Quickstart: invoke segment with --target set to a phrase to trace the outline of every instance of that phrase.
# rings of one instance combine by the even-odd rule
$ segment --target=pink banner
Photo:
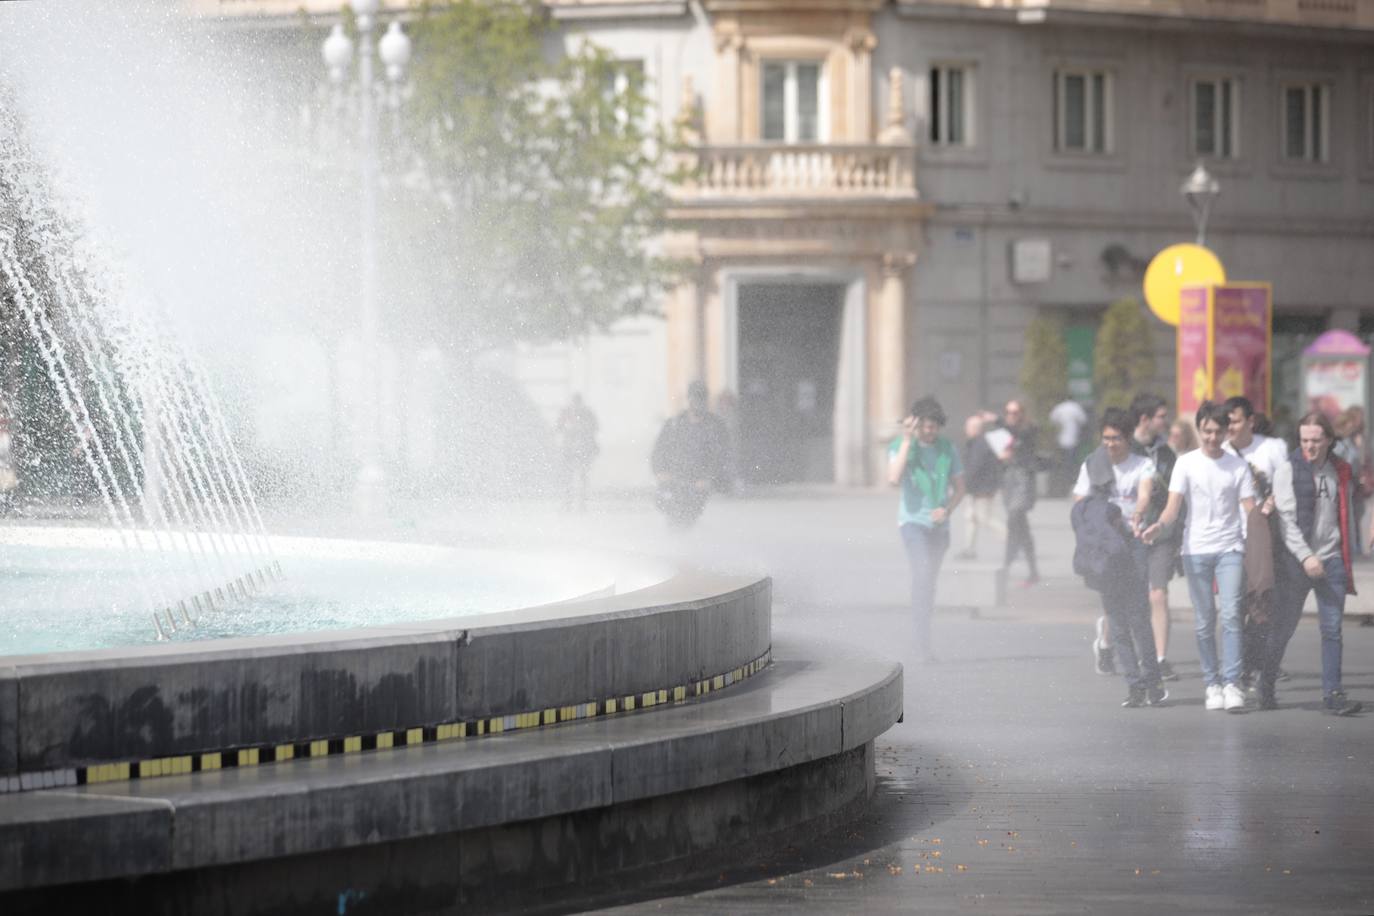
[[[1248,398],[1259,412],[1270,413],[1270,364],[1271,292],[1268,284],[1236,284],[1212,287],[1212,346],[1211,373],[1213,396],[1217,401],[1240,395]]]
[[[1211,377],[1209,363],[1209,348],[1210,328],[1208,302],[1210,290],[1206,287],[1191,287],[1181,290],[1179,320],[1177,327],[1177,410],[1179,415],[1190,417],[1211,394]]]
[[[1368,386],[1367,369],[1369,360],[1367,356],[1351,357],[1323,357],[1306,359],[1303,371],[1304,393],[1308,410],[1320,410],[1333,422],[1341,414],[1353,407],[1364,411]]]

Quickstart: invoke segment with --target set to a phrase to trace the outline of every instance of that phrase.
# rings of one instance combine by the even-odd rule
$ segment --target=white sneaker
[[[1224,705],[1223,690],[1222,685],[1211,684],[1206,687],[1204,708],[1208,711],[1213,711],[1222,710]]]
[[[1245,693],[1235,683],[1227,683],[1221,692],[1224,709],[1229,712],[1243,712],[1245,705]]]

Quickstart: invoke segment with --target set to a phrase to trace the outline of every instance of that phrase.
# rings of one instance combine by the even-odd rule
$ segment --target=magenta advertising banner
[[[1271,412],[1270,396],[1271,322],[1272,303],[1270,285],[1265,283],[1231,283],[1213,287],[1211,291],[1212,334],[1211,376],[1214,400],[1222,400],[1237,396],[1247,397],[1260,412]]]
[[[1210,324],[1209,317],[1210,287],[1187,287],[1180,291],[1180,308],[1177,329],[1177,409],[1180,416],[1191,416],[1200,404],[1211,396],[1211,375],[1209,361]]]

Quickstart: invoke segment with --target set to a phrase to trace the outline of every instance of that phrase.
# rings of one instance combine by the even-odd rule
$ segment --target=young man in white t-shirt
[[[1228,416],[1227,439],[1223,449],[1244,459],[1256,475],[1256,499],[1262,501],[1262,509],[1267,515],[1272,513],[1274,504],[1272,493],[1273,480],[1278,467],[1289,463],[1288,449],[1283,440],[1262,435],[1254,432],[1255,413],[1252,402],[1245,397],[1231,397],[1224,403]]]
[[[1255,414],[1252,402],[1245,397],[1237,396],[1225,400],[1229,421],[1225,450],[1245,460],[1252,472],[1255,489],[1255,499],[1265,516],[1273,516],[1275,512],[1274,482],[1280,468],[1289,466],[1289,456],[1285,441],[1255,433]],[[1270,624],[1251,621],[1244,624],[1243,653],[1243,684],[1249,693],[1253,688],[1253,675],[1262,666],[1269,634]],[[1282,555],[1284,548],[1277,530],[1272,528],[1274,553],[1272,560],[1276,577],[1281,575],[1285,567]]]
[[[1171,477],[1168,502],[1159,521],[1144,532],[1143,539],[1148,543],[1177,518],[1186,500],[1188,511],[1183,537],[1182,558],[1195,615],[1198,650],[1206,683],[1205,710],[1244,711],[1245,695],[1241,688],[1243,631],[1240,610],[1244,578],[1243,560],[1245,517],[1254,506],[1255,490],[1249,466],[1243,459],[1222,449],[1230,419],[1224,405],[1205,402],[1195,417],[1201,448],[1178,457]],[[1222,634],[1222,656],[1218,666],[1215,632],[1219,606]]]
[[[1130,690],[1123,706],[1159,705],[1169,696],[1162,683],[1151,625],[1147,570],[1146,544],[1134,538],[1128,561],[1105,580],[1101,594],[1105,617],[1099,619],[1096,647],[1107,637],[1103,624],[1109,619],[1110,639],[1118,664]],[[1076,503],[1095,491],[1104,492],[1135,534],[1140,533],[1142,517],[1150,502],[1155,466],[1149,458],[1134,453],[1130,444],[1134,424],[1128,412],[1115,407],[1105,410],[1101,424],[1102,445],[1082,464],[1072,492]]]

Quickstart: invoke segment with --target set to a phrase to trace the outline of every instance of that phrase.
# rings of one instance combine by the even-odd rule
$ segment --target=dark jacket
[[[1085,461],[1091,490],[1088,496],[1074,503],[1071,512],[1071,521],[1076,540],[1073,562],[1074,572],[1083,577],[1087,587],[1102,592],[1124,564],[1133,564],[1131,553],[1133,537],[1118,507],[1109,500],[1113,474],[1111,465],[1104,449],[1098,448]]]
[[[1013,433],[1012,455],[1003,472],[1003,501],[1008,512],[1027,512],[1034,506],[1036,499],[1036,472],[1040,469],[1036,449],[1038,430],[1032,425],[1028,424],[1019,430],[1003,427]]]
[[[967,440],[964,445],[964,470],[967,492],[972,496],[984,497],[995,495],[1001,484],[1003,466],[981,433]]]
[[[1356,522],[1354,503],[1353,471],[1349,464],[1332,453],[1327,456],[1336,471],[1338,483],[1338,507],[1341,542],[1341,554],[1346,575],[1347,594],[1356,595],[1352,569],[1353,526]],[[1314,471],[1299,449],[1294,449],[1290,456],[1298,527],[1308,544],[1312,544],[1316,512],[1316,489]]]
[[[714,414],[707,412],[694,419],[688,410],[666,421],[655,443],[651,457],[651,468],[656,475],[668,474],[677,479],[689,481],[706,480],[718,486],[724,483],[727,434],[723,421]]]
[[[1271,619],[1275,600],[1276,546],[1286,554],[1287,550],[1282,547],[1282,541],[1275,535],[1273,517],[1264,515],[1259,506],[1254,506],[1247,516],[1245,548],[1243,561],[1245,586],[1242,604],[1244,617],[1262,625]]]

